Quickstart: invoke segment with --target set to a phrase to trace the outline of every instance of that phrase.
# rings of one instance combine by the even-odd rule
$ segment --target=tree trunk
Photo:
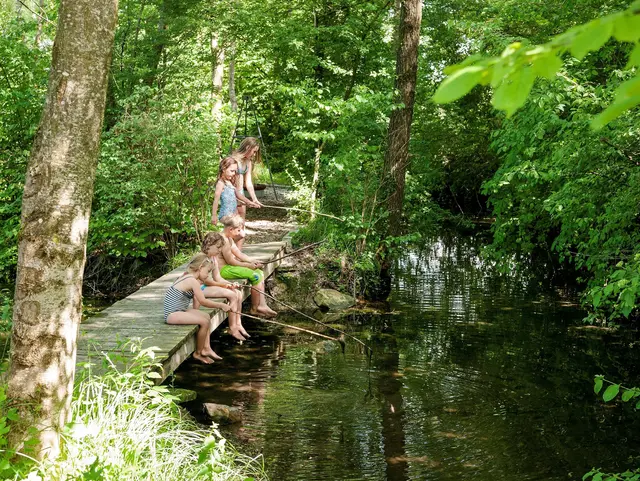
[[[117,17],[117,0],[62,0],[58,17],[59,21],[53,51],[46,101],[28,165],[23,198],[13,321],[11,357],[8,384],[8,396],[19,410],[21,421],[12,426],[10,443],[15,447],[19,447],[31,425],[39,430],[38,456],[55,456],[59,449],[59,432],[69,418],[75,371],[76,339],[81,316],[83,271],[85,263],[87,234],[110,62]]]
[[[213,34],[211,40],[212,70],[212,115],[214,119],[219,120],[222,108],[222,93],[224,70],[224,60],[225,54],[224,49],[220,48],[217,34]]]
[[[418,51],[422,10],[422,0],[401,0],[400,5],[400,15],[396,72],[397,103],[401,103],[405,105],[393,111],[390,118],[388,133],[388,143],[385,158],[385,174],[389,183],[387,204],[389,212],[389,234],[393,236],[401,232],[405,179],[406,172],[409,164],[409,144],[413,112],[418,62]]]
[[[236,112],[238,108],[236,93],[235,88],[235,56],[236,58],[235,42],[231,47],[231,54],[229,62],[229,97],[232,110]]]
[[[314,161],[314,169],[312,182],[311,195],[311,204],[310,208],[311,212],[311,220],[315,219],[316,215],[316,209],[317,191],[319,183],[320,172],[321,164],[321,158],[325,144],[324,139],[318,146],[315,150]]]

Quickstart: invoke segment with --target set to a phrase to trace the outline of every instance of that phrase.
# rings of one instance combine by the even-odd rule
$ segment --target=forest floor
[[[248,208],[246,223],[247,244],[252,244],[276,241],[281,240],[285,234],[299,227],[294,221],[290,219],[288,211],[282,209],[268,208],[259,208],[261,209]],[[256,192],[259,200],[264,204],[284,207],[293,205],[293,202],[287,198],[288,187],[276,185],[277,201],[272,186],[269,186],[263,190]]]

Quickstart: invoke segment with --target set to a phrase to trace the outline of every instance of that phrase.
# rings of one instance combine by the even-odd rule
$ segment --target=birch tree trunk
[[[395,86],[398,93],[397,103],[403,103],[404,107],[395,109],[391,114],[388,131],[387,150],[385,156],[385,179],[389,184],[387,205],[389,212],[389,235],[398,235],[401,231],[406,170],[409,164],[409,146],[415,94],[418,60],[418,49],[420,37],[420,28],[422,13],[422,0],[400,0],[400,14]]]
[[[25,440],[27,427],[34,426],[39,430],[38,457],[57,455],[59,448],[59,432],[69,418],[75,371],[77,333],[81,316],[83,271],[85,263],[87,234],[107,86],[107,79],[117,18],[117,0],[61,0],[45,105],[28,164],[23,196],[13,323],[11,356],[8,383],[8,397],[18,407],[21,420],[12,426],[10,442],[16,449]]]

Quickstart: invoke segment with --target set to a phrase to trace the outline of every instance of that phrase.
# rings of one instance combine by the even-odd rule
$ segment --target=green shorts
[[[263,281],[264,277],[263,271],[259,269],[254,270],[249,268],[237,266],[225,265],[220,270],[220,274],[223,278],[227,280],[234,279],[245,279],[249,280],[252,285],[256,285]]]

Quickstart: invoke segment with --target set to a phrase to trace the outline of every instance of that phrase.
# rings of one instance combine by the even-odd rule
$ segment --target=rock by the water
[[[178,398],[175,402],[179,404],[195,400],[197,398],[197,394],[195,391],[186,389],[178,388],[168,388],[168,392],[169,394]]]
[[[242,421],[242,411],[238,408],[222,404],[210,403],[204,403],[203,406],[205,411],[211,420],[219,424],[228,424],[237,423]]]
[[[348,308],[356,304],[356,300],[352,297],[332,289],[320,289],[314,296],[313,300],[322,310],[337,311]]]

